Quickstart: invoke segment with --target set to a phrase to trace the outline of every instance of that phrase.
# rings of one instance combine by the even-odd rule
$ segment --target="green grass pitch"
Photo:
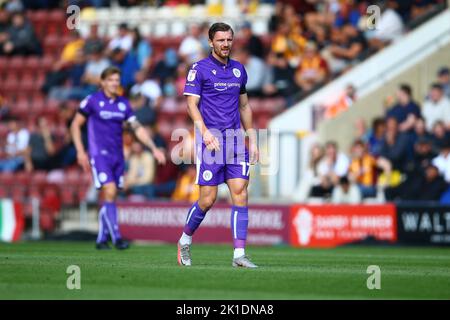
[[[450,248],[368,247],[344,247],[332,249],[299,249],[282,246],[278,247],[248,247],[247,252],[261,268],[254,270],[231,268],[231,247],[224,245],[196,245],[192,246],[193,266],[189,268],[181,268],[176,263],[176,245],[133,245],[128,251],[96,251],[92,243],[76,242],[26,242],[13,244],[0,244],[0,299],[219,299],[289,299],[450,299]],[[81,290],[70,290],[65,286],[69,276],[66,272],[68,265],[78,265],[81,271]],[[366,272],[369,265],[378,265],[381,270],[381,290],[369,290],[366,284],[369,276]]]

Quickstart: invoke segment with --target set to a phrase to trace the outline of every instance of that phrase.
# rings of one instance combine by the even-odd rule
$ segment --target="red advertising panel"
[[[342,205],[332,205],[310,206],[296,205],[291,208],[290,223],[291,244],[294,246],[305,247],[331,247],[361,240],[367,237],[372,236],[378,240],[385,240],[395,242],[397,239],[396,210],[394,205],[362,205],[358,206]]]
[[[118,214],[120,229],[124,237],[131,240],[141,240],[158,241],[174,243],[178,241],[183,229],[189,208],[191,204],[182,204],[163,202],[157,202],[135,203],[123,202],[118,204]],[[247,244],[268,245],[289,243],[288,227],[290,206],[252,205],[249,208],[249,227],[247,239]],[[195,233],[194,242],[213,243],[231,243],[232,239],[230,225],[231,205],[217,203],[207,214],[199,229]]]

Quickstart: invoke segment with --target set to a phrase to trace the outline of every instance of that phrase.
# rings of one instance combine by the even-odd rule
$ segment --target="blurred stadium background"
[[[233,57],[245,64],[249,76],[248,88],[256,128],[270,131],[260,131],[261,163],[252,168],[250,190],[250,244],[283,244],[330,247],[349,242],[369,240],[409,244],[450,244],[450,11],[446,0],[382,1],[346,0],[210,0],[150,1],[128,0],[56,1],[0,0],[0,157],[1,239],[6,242],[22,239],[77,239],[96,232],[99,197],[88,174],[83,173],[76,163],[75,151],[68,130],[72,118],[81,100],[96,89],[101,69],[112,64],[121,67],[123,93],[130,98],[138,118],[169,156],[178,141],[170,141],[175,128],[192,129],[182,94],[187,68],[208,53],[207,30],[211,22],[223,21],[231,24],[236,32]],[[127,131],[124,136],[128,186],[120,196],[120,220],[124,235],[131,240],[151,240],[175,243],[182,227],[189,204],[197,198],[194,165],[155,165],[150,153],[144,150]],[[196,236],[202,242],[229,242],[227,189],[220,189],[219,203]],[[78,20],[65,11],[72,4],[81,8]],[[373,4],[380,8],[380,17],[375,19],[367,8]]]

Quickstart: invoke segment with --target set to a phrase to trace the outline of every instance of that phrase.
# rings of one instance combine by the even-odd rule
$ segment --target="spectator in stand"
[[[46,118],[40,117],[37,121],[37,128],[36,132],[31,133],[25,158],[25,169],[27,172],[31,172],[34,170],[44,170],[48,171],[54,168],[56,163],[54,156],[55,156],[57,151],[55,145],[54,138],[49,128],[50,126]]]
[[[107,56],[111,56],[114,51],[119,51],[122,56],[122,61],[126,54],[132,49],[133,45],[133,37],[126,23],[121,23],[119,26],[118,34],[110,40],[107,49]]]
[[[305,93],[309,92],[316,88],[320,85],[323,84],[328,74],[328,67],[326,62],[320,55],[317,51],[317,47],[315,43],[309,41],[304,48],[304,54],[298,67],[295,76],[295,80],[297,84],[301,89]]]
[[[448,185],[439,173],[438,168],[430,163],[426,168],[423,174],[414,176],[406,180],[396,187],[392,188],[387,188],[385,191],[385,195],[386,199],[391,201],[396,200],[421,201],[439,201],[441,197],[447,189]]]
[[[443,121],[447,129],[450,130],[450,99],[446,97],[441,84],[435,82],[431,87],[429,94],[427,98],[424,102],[422,112],[426,122],[426,126],[427,130],[431,131],[435,122],[440,120]]]
[[[293,194],[293,198],[292,200],[300,202],[306,202],[310,194],[312,186],[320,186],[321,182],[321,178],[319,175],[318,166],[324,155],[324,149],[320,144],[316,143],[312,145],[310,152],[310,158],[308,167],[300,180],[300,182]]]
[[[189,31],[189,35],[182,41],[178,50],[178,53],[182,61],[189,65],[190,65],[204,58],[205,54],[203,51],[202,43],[200,39],[202,34],[202,30],[199,24],[194,23],[190,26]]]
[[[401,37],[404,31],[404,24],[401,17],[395,10],[396,6],[397,6],[396,1],[390,0],[381,0],[377,1],[376,5],[381,8],[381,15],[374,30],[369,30],[366,32],[366,36],[369,40],[369,44],[372,49],[376,51],[383,48]]]
[[[244,48],[249,51],[250,55],[256,57],[260,59],[264,59],[264,48],[263,44],[261,40],[258,36],[254,35],[252,30],[252,26],[250,22],[246,21],[242,26],[241,31],[240,30]]]
[[[172,78],[176,76],[177,68],[179,63],[176,51],[172,48],[167,48],[164,53],[164,58],[157,62],[151,74],[152,78],[157,78],[161,80],[160,87],[165,83],[167,78]]]
[[[325,146],[325,156],[321,160],[317,168],[321,183],[317,186],[313,186],[311,190],[311,196],[316,197],[330,197],[334,186],[336,186],[339,182],[340,177],[346,176],[348,171],[349,165],[349,160],[347,156],[342,152],[338,152],[338,148],[337,143],[333,141],[328,141]]]
[[[70,38],[69,42],[65,45],[61,54],[60,59],[56,64],[60,64],[58,70],[66,67],[70,67],[74,63],[77,58],[77,56],[80,52],[83,53],[82,50],[85,46],[85,42],[83,38],[82,38],[77,30],[72,30],[70,33]]]
[[[155,111],[149,102],[148,98],[139,93],[138,94],[130,96],[130,103],[133,110],[138,121],[144,126],[151,125],[155,124],[156,120],[156,113]]]
[[[372,123],[372,127],[368,142],[368,150],[370,154],[376,158],[380,155],[381,149],[383,144],[386,131],[386,122],[384,118],[375,118]]]
[[[360,117],[355,120],[355,123],[354,128],[355,126],[354,140],[358,140],[362,141],[365,145],[368,144],[370,133],[368,129],[367,128],[366,121],[361,117]]]
[[[350,23],[346,23],[340,30],[333,29],[340,34],[337,38],[337,42],[330,45],[321,52],[330,66],[332,74],[336,75],[347,70],[354,65],[360,62],[364,57],[367,47],[367,43],[362,33]]]
[[[8,41],[4,43],[3,50],[5,54],[10,55],[40,55],[42,52],[41,47],[33,28],[30,22],[27,21],[24,13],[20,12],[16,12],[12,14],[10,27],[7,29],[8,37]]]
[[[128,163],[128,170],[125,178],[124,191],[127,193],[142,195],[149,199],[154,199],[154,188],[153,184],[155,173],[155,162],[152,154],[144,149],[141,143],[136,141],[132,143],[131,154]]]
[[[333,188],[331,198],[331,203],[336,204],[347,204],[356,205],[362,202],[362,195],[358,186],[353,183],[345,176],[339,178],[339,183]]]
[[[421,116],[420,106],[412,100],[412,90],[410,86],[406,84],[401,84],[397,92],[397,103],[390,109],[386,113],[386,118],[394,117],[397,121],[399,131],[404,132],[411,132],[415,125],[417,118]]]
[[[135,74],[141,70],[145,71],[149,70],[151,61],[152,49],[148,41],[142,38],[138,29],[134,28],[131,32],[132,40],[132,46],[125,56],[121,61],[121,53],[116,51],[115,55],[118,59],[119,62],[117,66],[122,70],[121,77],[121,83],[123,87],[127,90],[135,83]]]
[[[391,166],[388,160],[382,157],[375,158],[368,153],[367,148],[363,141],[359,140],[355,140],[351,149],[351,161],[348,174],[349,180],[357,184],[363,198],[370,197],[375,197],[376,195],[377,170],[382,169],[384,174],[389,176],[391,172]]]
[[[432,163],[432,159],[437,156],[433,150],[431,140],[425,137],[421,137],[414,143],[414,155],[412,160],[408,164],[405,169],[405,174],[409,177],[422,174],[427,166]]]
[[[439,83],[442,87],[447,97],[450,99],[450,68],[446,67],[442,67],[438,72],[438,81]]]
[[[269,84],[264,87],[264,93],[269,96],[281,96],[286,99],[286,103],[289,107],[295,100],[296,95],[297,96],[300,89],[295,82],[295,69],[291,67],[286,59],[282,53],[273,54],[273,53],[269,55],[268,60],[269,72],[267,81]]]
[[[195,184],[196,176],[196,169],[194,165],[187,166],[182,174],[178,180],[174,191],[171,197],[171,200],[176,201],[195,202],[199,197],[199,185]]]
[[[103,50],[105,45],[103,38],[100,36],[99,31],[99,25],[95,23],[92,23],[89,28],[89,32],[85,38],[84,39],[84,43],[83,52],[86,56],[94,52]]]
[[[103,50],[99,46],[97,49],[87,56],[87,61],[85,71],[83,75],[82,83],[92,89],[96,90],[100,82],[100,76],[103,70],[110,66],[111,64],[110,60],[103,55]]]
[[[306,45],[307,41],[300,33],[294,33],[289,24],[285,22],[278,24],[277,31],[272,41],[271,52],[276,55],[280,55],[285,58],[288,63],[291,67],[296,68],[300,62],[304,49]]]
[[[278,28],[279,24],[282,23],[283,19],[283,15],[284,5],[281,1],[276,1],[274,8],[273,14],[270,18],[268,25],[268,30],[270,34],[271,34],[275,33]]]
[[[450,131],[447,130],[443,121],[436,121],[433,127],[432,133],[432,137],[433,145],[435,150],[439,150],[443,147],[442,146],[446,145],[446,142],[450,140]]]
[[[18,121],[14,118],[9,119],[8,127],[9,131],[7,135],[6,140],[5,152],[7,156],[5,159],[0,160],[0,172],[13,172],[18,170],[23,167],[25,160],[25,156],[30,136],[28,130],[20,127]]]
[[[414,145],[419,139],[423,138],[429,140],[431,143],[432,137],[432,136],[429,131],[428,132],[425,123],[425,119],[422,117],[418,117],[416,121],[416,123],[414,127],[414,130],[411,135],[411,144]]]
[[[450,139],[448,139],[442,145],[439,155],[432,160],[432,164],[436,166],[438,169],[440,173],[445,179],[447,183],[450,183]]]
[[[135,78],[136,82],[130,90],[130,93],[133,95],[141,94],[148,99],[150,104],[154,110],[159,110],[161,106],[163,99],[163,93],[161,88],[159,79],[147,79],[147,74],[145,70],[140,70],[142,71],[137,72]]]
[[[336,14],[334,24],[335,26],[340,27],[344,26],[346,24],[350,24],[355,27],[357,27],[361,17],[360,11],[356,2],[361,2],[359,1],[352,0],[348,0],[340,3],[339,9]]]
[[[405,167],[406,163],[408,159],[408,149],[409,139],[407,134],[399,131],[397,120],[393,117],[389,117],[386,121],[386,131],[385,135],[380,151],[380,156],[384,157],[390,161],[393,169],[401,172]]]
[[[0,56],[4,55],[8,54],[7,53],[4,48],[5,48],[5,44],[9,41],[9,38],[8,29],[10,25],[10,16],[9,12],[1,7],[0,8]]]
[[[251,53],[247,47],[242,47],[235,50],[234,54],[234,58],[240,62],[245,66],[247,73],[251,75],[248,79],[246,86],[248,96],[257,97],[263,96],[263,88],[270,83],[268,83],[268,78],[267,67],[264,61],[258,57],[251,54]]]

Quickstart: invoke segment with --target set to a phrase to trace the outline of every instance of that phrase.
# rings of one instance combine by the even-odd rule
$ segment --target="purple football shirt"
[[[79,112],[87,117],[89,150],[90,157],[94,157],[100,155],[106,155],[120,159],[123,159],[123,121],[131,122],[137,120],[127,99],[123,97],[109,98],[105,95],[103,91],[99,91],[85,98],[80,104]]]
[[[208,129],[217,129],[223,132],[227,129],[239,129],[241,126],[239,108],[239,97],[241,93],[245,93],[245,86],[247,82],[247,74],[243,65],[237,61],[229,59],[227,64],[223,64],[211,55],[208,57],[193,64],[188,74],[183,95],[191,95],[200,97],[199,110]]]

